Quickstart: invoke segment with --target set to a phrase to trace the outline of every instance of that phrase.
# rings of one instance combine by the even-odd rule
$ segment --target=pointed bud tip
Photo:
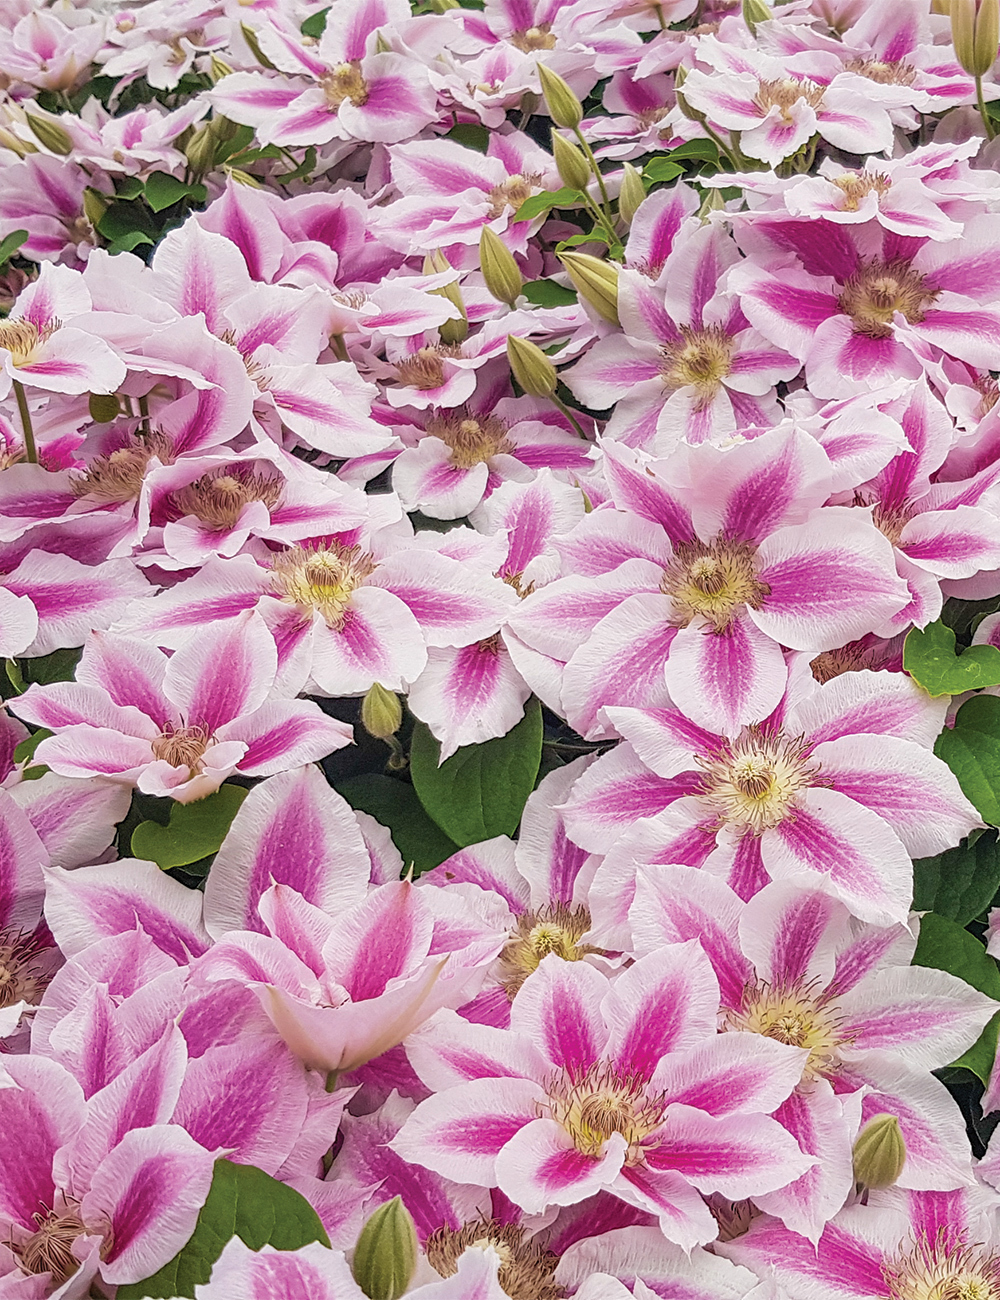
[[[377,739],[385,740],[396,734],[402,724],[402,709],[399,698],[395,693],[388,690],[379,683],[375,681],[364,698],[361,707],[361,721],[367,732]]]
[[[479,249],[481,270],[488,290],[493,297],[512,308],[523,289],[523,279],[515,259],[504,243],[488,226],[484,226],[481,233]]]
[[[896,1116],[888,1114],[877,1114],[861,1128],[853,1148],[853,1169],[856,1183],[868,1189],[886,1188],[896,1183],[906,1163],[906,1145]]]
[[[538,72],[542,90],[551,118],[557,125],[566,129],[576,129],[582,120],[583,112],[580,101],[564,79],[542,63],[538,63]]]
[[[398,1195],[378,1208],[369,1218],[362,1229],[355,1248],[352,1269],[356,1281],[369,1300],[399,1300],[407,1291],[416,1269],[418,1248],[414,1221]]]
[[[540,397],[549,397],[555,392],[557,385],[557,375],[554,364],[537,345],[516,335],[507,335],[507,354],[511,372],[524,392],[531,396]]]

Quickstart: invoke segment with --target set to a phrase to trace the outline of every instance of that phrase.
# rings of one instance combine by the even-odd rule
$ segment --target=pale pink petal
[[[209,625],[179,648],[170,659],[164,678],[164,693],[183,713],[189,725],[202,725],[212,732],[243,714],[250,713],[264,702],[273,684],[277,668],[277,655],[274,640],[260,616],[250,610],[234,619]]]
[[[716,632],[710,624],[693,624],[679,630],[671,643],[665,671],[667,688],[680,709],[699,726],[734,736],[742,726],[767,718],[778,705],[785,690],[787,670],[780,647],[767,629],[762,631],[750,621],[761,622],[754,610],[749,617],[736,618],[724,632]]]
[[[420,626],[404,602],[390,592],[376,587],[364,587],[355,592],[341,629],[318,626],[315,637],[312,676],[322,693],[335,696],[365,693],[376,680],[388,690],[401,690],[418,677],[426,663],[426,645]]]

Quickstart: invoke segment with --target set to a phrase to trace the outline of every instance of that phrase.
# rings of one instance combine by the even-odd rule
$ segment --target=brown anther
[[[424,346],[396,363],[397,375],[401,384],[417,388],[422,391],[428,391],[441,387],[445,381],[443,359],[463,356],[460,344],[443,345],[439,344]]]
[[[565,1289],[557,1285],[554,1277],[559,1258],[534,1239],[526,1237],[525,1229],[519,1225],[482,1219],[465,1224],[460,1230],[442,1227],[428,1237],[425,1247],[427,1260],[441,1277],[451,1277],[457,1273],[459,1258],[470,1248],[493,1248],[501,1260],[498,1278],[500,1288],[513,1300],[561,1300],[566,1294]]]
[[[882,61],[877,59],[860,57],[849,61],[844,68],[878,84],[911,86],[916,78],[916,69],[913,65],[900,61]]]
[[[41,954],[52,949],[40,942],[36,933],[9,928],[0,932],[0,1008],[8,1007],[22,1001],[34,1006],[38,1004],[51,978],[51,974],[40,959]]]
[[[806,79],[785,78],[776,80],[762,80],[753,101],[761,116],[765,118],[772,107],[777,107],[785,121],[791,121],[791,110],[799,100],[805,100],[812,108],[818,108],[823,100],[824,88]]]
[[[832,183],[844,194],[842,210],[856,212],[864,198],[870,193],[875,193],[879,199],[886,194],[892,186],[888,175],[881,173],[847,172],[832,179]]]
[[[79,1203],[71,1198],[64,1198],[61,1208],[34,1213],[32,1217],[38,1229],[23,1241],[7,1243],[18,1260],[21,1270],[28,1276],[51,1273],[53,1286],[60,1286],[76,1273],[80,1264],[72,1249],[74,1242],[88,1230],[79,1215]]]
[[[458,468],[467,469],[479,463],[485,463],[498,454],[514,454],[516,447],[507,436],[508,426],[504,421],[493,415],[474,417],[457,415],[437,417],[428,422],[427,433],[439,439],[451,448],[451,463]]]
[[[541,174],[533,173],[526,175],[516,174],[492,189],[487,196],[490,204],[489,219],[494,220],[508,210],[515,211],[530,197],[535,187],[541,186]]]
[[[940,291],[932,286],[903,258],[885,260],[873,259],[865,263],[845,282],[839,298],[839,308],[853,320],[855,333],[875,339],[891,337],[893,318],[898,311],[912,325],[923,321],[925,308],[935,301]]]
[[[72,480],[71,487],[75,497],[91,496],[102,502],[119,504],[134,500],[140,495],[149,461],[155,457],[163,465],[174,462],[170,439],[154,430],[150,435],[143,437],[131,434],[125,444],[110,453],[96,457],[85,472]]]
[[[346,99],[359,108],[367,103],[369,91],[367,83],[361,73],[359,59],[351,62],[338,65],[331,69],[320,78],[319,84],[324,93],[327,104],[331,109],[338,109]]]
[[[151,742],[151,748],[156,759],[167,762],[175,768],[188,767],[193,775],[201,772],[203,767],[202,760],[212,738],[211,734],[206,727],[198,725],[183,727],[174,727],[168,724],[163,733]]]
[[[513,33],[508,39],[516,48],[525,53],[551,49],[556,46],[556,36],[551,32],[549,23],[543,23]]]
[[[253,473],[243,466],[219,468],[170,494],[169,504],[176,517],[195,516],[212,531],[225,532],[235,527],[245,506],[253,501],[261,501],[271,511],[281,499],[283,485],[280,479]]]

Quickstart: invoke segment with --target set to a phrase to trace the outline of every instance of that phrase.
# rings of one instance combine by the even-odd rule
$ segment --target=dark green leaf
[[[573,236],[561,241],[557,246],[556,251],[558,252],[568,248],[577,247],[589,243],[596,243],[607,245],[607,236],[595,229],[590,232]]]
[[[214,156],[214,162],[216,166],[237,154],[248,148],[254,138],[253,128],[244,124],[240,124],[228,139],[221,140]],[[275,146],[275,153],[280,153]]]
[[[13,755],[14,762],[19,764],[27,762],[32,759],[39,744],[45,739],[50,737],[53,733],[45,728],[40,728],[15,747]]]
[[[425,812],[412,785],[382,774],[366,773],[338,782],[336,789],[352,807],[369,814],[388,829],[406,867],[413,863],[416,875],[434,867],[459,850],[457,846]]]
[[[144,184],[138,177],[125,177],[116,185],[116,193],[117,197],[123,200],[132,200],[143,194]]]
[[[24,681],[28,685],[34,683],[45,685],[57,682],[73,680],[76,667],[82,655],[82,648],[60,649],[42,657],[19,660]]]
[[[303,35],[316,38],[321,37],[325,31],[327,18],[331,7],[327,7],[312,14],[301,24],[300,29]]]
[[[489,141],[489,132],[487,128],[478,123],[459,123],[446,133],[446,137],[468,148],[483,154],[487,152]]]
[[[216,1161],[209,1195],[200,1212],[193,1235],[179,1253],[157,1273],[142,1282],[118,1286],[117,1300],[139,1300],[143,1297],[195,1297],[195,1287],[208,1284],[212,1267],[229,1241],[237,1235],[254,1251],[267,1243],[280,1250],[294,1250],[317,1240],[327,1247],[331,1243],[315,1211],[299,1192],[252,1166],[235,1164],[223,1159]]]
[[[541,279],[524,284],[522,292],[529,302],[544,307],[556,307],[573,303],[577,301],[577,294],[575,290],[567,288],[550,279]]]
[[[424,809],[461,848],[503,834],[512,835],[518,826],[524,804],[533,787],[540,763],[543,732],[541,706],[535,698],[527,705],[524,718],[505,736],[462,748],[439,766],[439,745],[425,725],[419,722],[414,730],[410,756],[413,783]]]
[[[712,140],[705,138],[695,138],[685,142],[671,150],[666,156],[671,160],[690,159],[718,164],[719,160],[718,146]]]
[[[511,219],[514,222],[529,221],[554,207],[567,207],[575,205],[583,200],[583,195],[580,191],[565,187],[557,191],[540,193],[525,200]]]
[[[7,234],[0,242],[0,266],[5,265],[17,252],[29,237],[29,231],[21,229],[17,229]]]
[[[978,917],[990,904],[1000,885],[1000,848],[996,831],[971,835],[958,846],[934,857],[914,860],[914,911],[931,911],[963,925]]]
[[[1000,650],[988,645],[973,646],[956,655],[956,634],[939,620],[923,629],[912,628],[904,643],[903,668],[932,696],[952,695],[993,685],[1000,684]]]
[[[944,730],[935,743],[935,753],[952,769],[968,799],[975,805],[983,820],[993,825],[1000,825],[1000,698],[988,695],[980,695],[969,698],[958,711],[953,728]]]
[[[955,922],[931,912],[922,917],[919,939],[912,964],[947,971],[992,998],[1000,999],[1000,970],[981,942]],[[976,1043],[951,1065],[969,1069],[986,1084],[995,1059],[998,1037],[998,1020],[996,1015],[986,1026]]]
[[[309,146],[306,150],[302,161],[296,168],[275,178],[282,184],[286,184],[292,181],[309,176],[315,167],[317,160],[317,149],[313,146]]]
[[[144,821],[136,828],[131,841],[131,850],[134,857],[154,862],[164,869],[195,863],[218,850],[248,791],[240,786],[224,784],[212,794],[201,800],[186,804],[174,803],[168,825],[164,826],[154,821]]]
[[[153,243],[158,233],[149,210],[144,204],[137,202],[128,203],[116,201],[111,203],[98,223],[97,229],[105,238],[117,244],[122,244],[129,237],[136,233],[140,233],[148,237],[145,241],[135,241]]]
[[[206,196],[205,186],[200,184],[189,184],[167,173],[161,172],[154,172],[147,178],[145,186],[145,198],[153,212],[159,212],[186,197],[191,197],[197,202],[203,202]]]
[[[941,616],[941,622],[954,630],[959,641],[967,642],[982,620],[989,615],[1000,610],[1000,595],[985,600],[973,601],[953,597],[946,600]]]

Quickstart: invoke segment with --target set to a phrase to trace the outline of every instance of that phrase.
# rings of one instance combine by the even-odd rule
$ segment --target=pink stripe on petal
[[[511,1010],[511,1029],[531,1039],[553,1065],[574,1075],[584,1074],[603,1054],[608,1035],[601,1012],[601,1001],[608,990],[608,980],[594,967],[585,962],[567,962],[555,954],[548,954],[520,988]]]

